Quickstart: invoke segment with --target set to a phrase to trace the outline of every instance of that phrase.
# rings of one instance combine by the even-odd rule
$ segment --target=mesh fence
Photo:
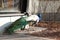
[[[42,13],[42,20],[45,21],[60,21],[60,13]]]

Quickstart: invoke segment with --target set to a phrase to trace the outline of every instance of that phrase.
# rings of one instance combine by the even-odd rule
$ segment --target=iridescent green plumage
[[[10,34],[14,32],[14,30],[16,30],[20,28],[22,30],[24,30],[25,26],[30,22],[26,21],[26,18],[25,20],[26,17],[22,17],[20,18],[11,24],[11,26],[7,28],[6,32],[8,32]]]

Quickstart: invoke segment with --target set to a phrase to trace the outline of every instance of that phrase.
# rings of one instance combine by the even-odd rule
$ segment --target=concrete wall
[[[33,14],[38,12],[39,4],[39,0],[29,0],[27,12],[30,14]]]
[[[35,14],[39,12],[40,13],[42,13],[42,20],[47,21],[60,21],[60,0],[29,0],[29,4],[28,11],[29,14]]]
[[[40,4],[39,9],[40,7],[39,12],[43,13],[42,16],[42,20],[47,21],[60,21],[60,0],[50,0],[52,1],[47,0],[49,1],[45,0],[47,1],[40,0]]]
[[[45,13],[56,13],[57,11],[58,9],[59,11],[60,4],[60,0],[50,0],[52,1],[48,0],[43,1],[45,0],[29,0],[28,8],[28,12],[31,13],[38,13],[36,12]]]
[[[60,1],[40,1],[40,5],[39,9],[40,7],[40,12],[45,13],[56,13],[60,6]]]

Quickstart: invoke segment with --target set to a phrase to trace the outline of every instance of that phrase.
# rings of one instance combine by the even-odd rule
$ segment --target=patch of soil
[[[43,37],[48,38],[60,40],[60,31],[48,30],[49,29],[39,32],[30,33],[30,35],[39,37]]]
[[[60,22],[40,22],[35,26],[42,27],[48,28],[48,29],[38,32],[31,33],[30,35],[41,37],[45,37],[54,39],[59,40],[60,40]]]
[[[35,25],[39,27],[51,28],[60,28],[60,22],[51,22],[53,21],[47,22],[49,21],[46,22],[42,21],[44,22],[40,22],[37,24]]]

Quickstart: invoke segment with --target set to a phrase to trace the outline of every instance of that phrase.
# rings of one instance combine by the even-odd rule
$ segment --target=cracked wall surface
[[[45,0],[47,1],[41,0],[29,0],[29,8],[28,8],[30,13],[38,13],[36,12],[45,13],[54,13],[59,12],[57,10],[59,9],[60,5],[60,0],[47,0],[49,1]]]
[[[28,13],[31,14],[42,13],[42,20],[49,21],[60,21],[60,0],[30,0],[29,3],[29,8]]]

